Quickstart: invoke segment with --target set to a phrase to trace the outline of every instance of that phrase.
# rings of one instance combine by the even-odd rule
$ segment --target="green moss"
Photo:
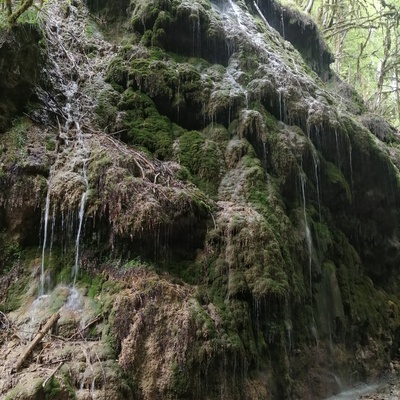
[[[6,298],[4,302],[0,306],[0,310],[5,313],[13,311],[19,308],[22,304],[26,295],[25,291],[29,284],[30,280],[28,276],[20,276],[18,280],[12,283],[8,288],[6,294]]]
[[[46,399],[53,399],[57,397],[61,392],[61,388],[60,383],[59,383],[57,378],[53,376],[47,383],[43,390],[45,398]]]
[[[188,169],[194,181],[199,187],[207,193],[212,195],[216,195],[220,178],[221,170],[221,154],[218,145],[214,142],[205,139],[202,134],[196,131],[185,132],[179,139],[179,142],[177,158],[181,165],[182,165]]]
[[[350,202],[352,198],[351,189],[346,179],[342,173],[334,164],[330,162],[326,162],[324,165],[324,170],[326,174],[328,181],[332,184],[338,187],[341,193],[343,193],[347,201]]]
[[[106,80],[111,83],[114,88],[120,92],[122,88],[126,88],[128,77],[128,70],[127,63],[123,57],[118,56],[112,60],[107,69]]]
[[[120,94],[111,87],[107,85],[100,92],[98,96],[97,104],[95,109],[96,117],[97,121],[100,127],[105,130],[110,130],[115,122],[115,118],[117,113],[117,106],[120,96]]]
[[[10,241],[5,233],[0,234],[0,273],[5,274],[9,272],[12,268],[16,260],[20,257],[21,253],[21,249],[18,243],[12,240]]]
[[[40,399],[42,394],[42,387],[43,379],[40,378],[30,379],[29,383],[23,382],[12,389],[8,393],[4,398],[4,400],[12,400],[20,398]]]
[[[320,222],[314,222],[313,226],[315,231],[315,236],[318,243],[318,248],[322,253],[326,253],[332,245],[333,243],[333,237],[328,225],[325,224]]]
[[[124,92],[121,100],[118,105],[119,109],[126,112],[126,116],[124,120],[124,124],[128,131],[121,134],[121,138],[126,142],[143,148],[151,152],[159,159],[169,159],[172,153],[173,135],[174,127],[168,118],[159,114],[152,100],[146,95],[139,91],[135,91],[129,89]]]

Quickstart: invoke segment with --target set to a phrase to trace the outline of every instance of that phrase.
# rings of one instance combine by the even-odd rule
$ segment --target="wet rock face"
[[[322,40],[316,24],[307,16],[289,8],[283,6],[272,0],[261,0],[256,3],[272,27],[276,29],[281,34],[284,39],[289,41],[301,54],[311,69],[315,71],[324,81],[330,79],[331,73],[329,66],[334,60],[332,55],[325,44]],[[249,7],[254,7],[253,2],[249,2]]]
[[[399,259],[399,249],[400,245],[398,237],[398,207],[400,196],[396,173],[386,154],[376,148],[372,148],[367,154],[356,148],[353,167],[360,173],[355,176],[354,187],[354,203],[348,214],[349,223],[344,223],[342,228],[349,236],[361,255],[367,272],[376,284],[384,286],[391,286],[391,281],[396,272]]]
[[[229,58],[233,51],[233,43],[229,42],[220,23],[218,16],[211,11],[211,4],[206,1],[191,2],[187,1],[162,1],[151,4],[140,0],[132,1],[132,28],[136,31],[147,35],[152,45],[159,45],[172,52],[189,57],[200,57],[212,63],[227,65]]]
[[[16,112],[20,112],[26,105],[31,97],[34,85],[38,82],[43,61],[42,52],[38,44],[42,37],[40,33],[36,28],[29,25],[20,25],[8,31],[0,31],[0,91],[2,95],[0,99],[0,132],[4,132],[9,124],[12,117]]]
[[[105,16],[107,20],[113,20],[118,17],[126,17],[130,2],[129,0],[118,0],[111,2],[104,0],[85,0],[85,2],[88,7],[93,13],[97,13],[101,14]]]

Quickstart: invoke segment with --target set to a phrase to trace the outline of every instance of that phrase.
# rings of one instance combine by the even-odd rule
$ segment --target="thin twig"
[[[61,361],[59,364],[49,376],[43,381],[42,386],[44,389],[46,385],[49,380],[54,376],[64,363],[64,361]]]
[[[83,333],[84,331],[91,326],[102,319],[104,317],[100,314],[94,318],[94,319],[89,322],[81,329],[73,334],[69,339],[69,340],[74,338],[75,337],[79,335],[81,335],[84,340]]]

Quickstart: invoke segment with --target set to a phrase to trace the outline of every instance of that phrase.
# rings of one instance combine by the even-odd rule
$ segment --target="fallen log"
[[[31,342],[26,350],[19,359],[15,366],[12,370],[13,372],[17,372],[21,367],[25,361],[29,356],[38,344],[46,334],[55,324],[60,317],[60,314],[57,312],[50,317],[46,323],[39,331],[35,337]]]

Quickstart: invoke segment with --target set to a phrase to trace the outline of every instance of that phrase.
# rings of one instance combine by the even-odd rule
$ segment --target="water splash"
[[[375,391],[379,386],[379,384],[374,384],[372,385],[362,385],[358,387],[348,390],[345,391],[333,396],[328,398],[327,400],[352,400],[356,399]]]
[[[67,301],[65,305],[65,308],[69,310],[76,311],[82,310],[83,306],[83,299],[81,294],[75,286],[70,289],[70,293],[68,297]]]

